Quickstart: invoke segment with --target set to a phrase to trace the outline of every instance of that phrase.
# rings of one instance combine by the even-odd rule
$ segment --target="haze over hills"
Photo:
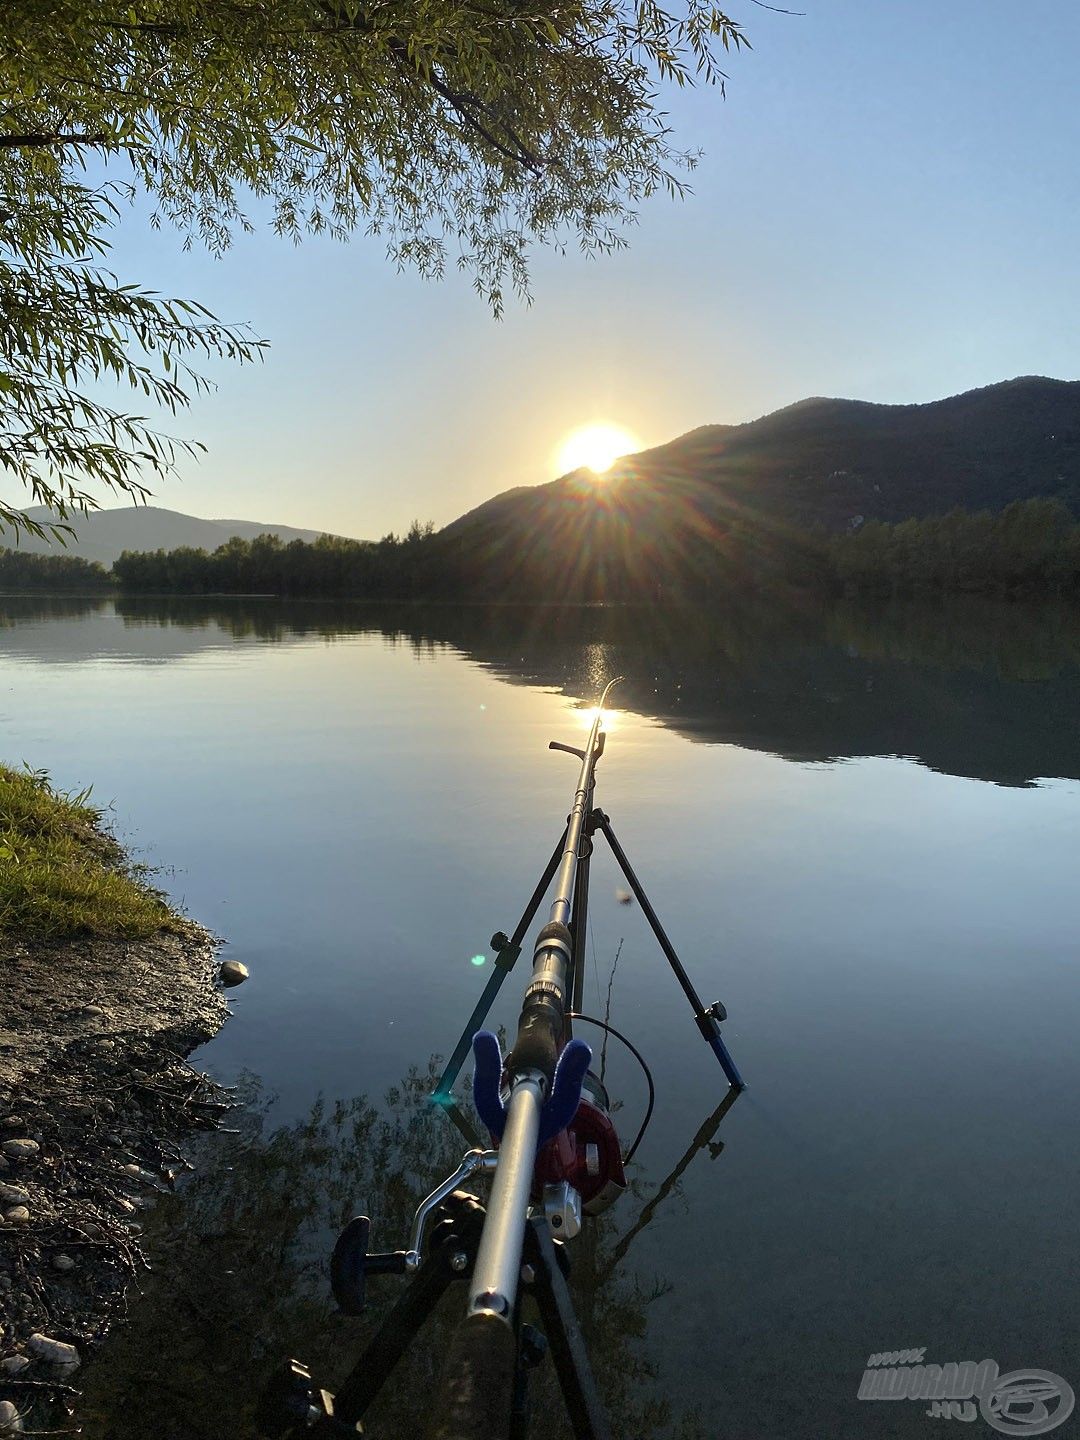
[[[151,505],[138,505],[99,510],[72,519],[77,538],[68,538],[66,546],[31,536],[21,536],[18,548],[29,553],[74,555],[109,567],[124,550],[140,551],[171,550],[189,546],[213,551],[234,536],[250,540],[263,533],[273,533],[286,542],[296,539],[311,542],[324,532],[268,523],[238,520],[207,520]],[[31,518],[45,525],[53,520],[53,512],[44,507],[35,507],[26,511]],[[0,546],[14,547],[10,536],[0,534]]]

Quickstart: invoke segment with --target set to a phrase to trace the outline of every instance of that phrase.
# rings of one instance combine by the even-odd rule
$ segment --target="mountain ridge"
[[[133,505],[92,511],[69,522],[76,528],[76,539],[68,538],[66,546],[30,535],[21,535],[17,544],[0,534],[0,547],[21,550],[28,553],[71,555],[110,566],[124,550],[172,550],[185,547],[213,550],[234,537],[250,540],[263,533],[277,534],[285,544],[294,539],[310,542],[327,532],[284,525],[251,521],[206,519],[154,505]],[[31,518],[46,526],[56,520],[55,513],[46,507],[37,506],[26,511]]]
[[[961,510],[999,512],[1014,501],[1055,498],[1080,518],[1080,382],[1022,376],[928,403],[897,405],[815,397],[736,426],[704,426],[643,452],[622,458],[599,480],[588,471],[574,472],[540,486],[504,491],[441,530],[442,561],[464,577],[480,575],[490,594],[547,594],[556,585],[562,597],[593,600],[670,595],[724,573],[732,584],[769,584],[799,569],[798,549],[814,534],[844,533],[874,519],[893,524]]]
[[[1013,500],[1054,497],[1080,517],[1080,382],[1041,376],[1022,376],[929,402],[893,404],[813,395],[740,424],[707,424],[618,461],[602,482],[579,470],[537,486],[511,486],[444,525],[436,537],[440,551],[464,567],[493,565],[493,583],[515,589],[517,562],[540,566],[554,544],[561,565],[574,553],[581,564],[613,547],[621,566],[652,548],[675,564],[683,551],[703,564],[706,548],[722,536],[759,547],[786,533],[854,529],[870,518],[895,523],[955,509],[1000,511]],[[311,542],[324,532],[256,521],[204,519],[153,505],[98,510],[75,520],[79,533],[65,552],[109,565],[125,550],[215,549],[233,536],[251,540],[263,532]],[[24,535],[18,547],[32,553],[59,553],[57,547]],[[39,506],[28,514],[47,523],[51,513]]]

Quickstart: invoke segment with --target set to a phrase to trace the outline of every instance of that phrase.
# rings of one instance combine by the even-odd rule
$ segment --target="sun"
[[[618,458],[642,449],[641,442],[633,433],[621,426],[604,421],[596,421],[579,427],[569,434],[558,449],[556,461],[557,472],[560,476],[582,468],[590,470],[599,478],[606,473]]]

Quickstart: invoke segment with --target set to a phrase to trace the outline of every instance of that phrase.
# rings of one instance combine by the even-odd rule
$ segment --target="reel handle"
[[[340,1310],[346,1315],[357,1316],[364,1312],[366,1301],[366,1279],[368,1274],[406,1274],[406,1252],[368,1253],[371,1222],[368,1216],[357,1216],[352,1219],[341,1232],[331,1257],[330,1272],[332,1292]]]

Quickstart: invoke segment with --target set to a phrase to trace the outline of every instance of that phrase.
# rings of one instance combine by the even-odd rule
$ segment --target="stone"
[[[59,1272],[66,1273],[72,1271],[75,1267],[75,1260],[70,1256],[63,1253],[59,1253],[53,1256],[51,1263],[53,1269]]]
[[[3,1142],[0,1148],[4,1154],[13,1159],[20,1160],[26,1160],[34,1158],[39,1153],[40,1147],[36,1141],[28,1139],[11,1139]]]
[[[22,1433],[22,1418],[15,1404],[8,1400],[2,1400],[0,1404],[0,1436],[13,1436]]]
[[[0,1205],[25,1205],[29,1203],[30,1197],[29,1192],[20,1186],[8,1183],[0,1183]]]
[[[4,1212],[5,1221],[10,1224],[18,1224],[27,1223],[30,1219],[30,1211],[25,1205],[19,1205],[9,1209]]]
[[[11,1114],[0,1119],[0,1128],[11,1129],[20,1129],[25,1127],[26,1121],[20,1116],[16,1114]]]
[[[122,1166],[124,1174],[131,1178],[150,1184],[157,1184],[157,1178],[154,1174],[137,1164],[129,1163]]]
[[[27,1341],[27,1348],[38,1358],[47,1363],[70,1369],[76,1368],[80,1363],[80,1357],[75,1346],[48,1337],[39,1332],[34,1332]]]
[[[18,1375],[29,1366],[30,1360],[26,1356],[19,1354],[13,1354],[0,1361],[0,1373],[11,1376]]]
[[[232,987],[242,983],[249,978],[249,971],[243,963],[233,960],[225,960],[219,968],[219,977],[223,985],[227,987]]]

